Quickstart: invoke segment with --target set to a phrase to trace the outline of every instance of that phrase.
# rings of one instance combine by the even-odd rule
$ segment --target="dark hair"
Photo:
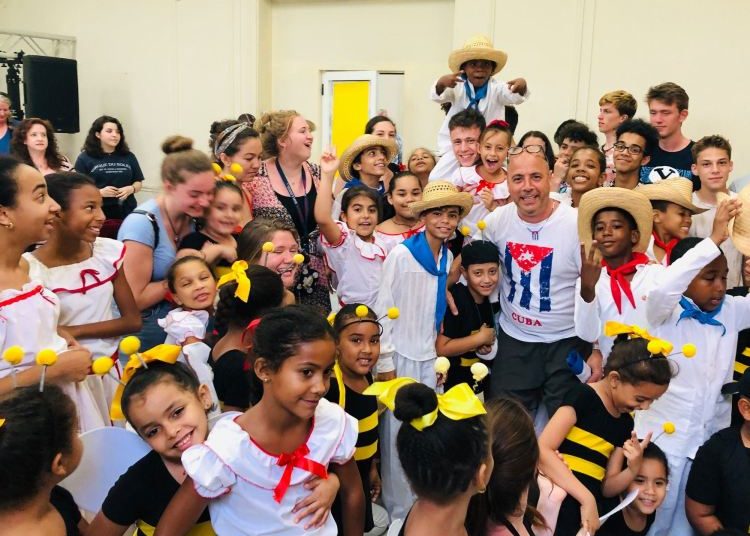
[[[661,101],[668,105],[676,104],[678,111],[687,110],[689,103],[689,97],[684,88],[673,82],[666,82],[649,88],[646,97],[646,101],[657,100]]]
[[[544,152],[545,158],[551,170],[554,168],[555,158],[554,152],[549,139],[542,131],[532,130],[525,133],[520,139],[517,145],[522,146],[527,139],[531,137],[543,140],[544,144]]]
[[[597,135],[589,129],[587,125],[579,122],[574,122],[561,129],[559,134],[560,140],[559,146],[567,139],[574,142],[583,142],[585,145],[597,147],[598,146]]]
[[[382,115],[378,115],[369,119],[365,127],[364,134],[372,134],[374,130],[375,125],[381,122],[389,122],[396,128],[394,121],[390,118],[386,116]]]
[[[747,534],[739,529],[731,528],[721,528],[710,534],[710,536],[744,536]]]
[[[397,183],[401,178],[409,176],[415,178],[420,189],[421,192],[423,189],[421,182],[418,177],[409,171],[401,171],[403,172],[396,173],[393,177],[389,183],[387,193],[392,195],[396,188]]]
[[[362,196],[373,201],[375,204],[377,210],[378,222],[380,222],[382,218],[382,205],[380,196],[376,190],[363,185],[357,185],[345,190],[341,200],[341,207],[342,213],[346,213],[350,205],[356,197]]]
[[[17,157],[27,164],[35,167],[25,142],[28,133],[33,126],[38,125],[42,125],[45,129],[47,137],[48,143],[44,156],[48,166],[52,169],[59,169],[62,165],[64,158],[59,151],[52,124],[48,120],[37,118],[27,118],[18,123],[13,129],[11,141],[11,154]]]
[[[181,390],[193,393],[197,396],[200,383],[193,369],[184,363],[178,362],[173,364],[157,361],[148,362],[148,368],[142,367],[136,370],[132,377],[124,387],[121,399],[121,409],[127,421],[132,424],[129,412],[131,399],[136,396],[140,395],[157,383],[168,382],[175,384]]]
[[[666,212],[669,205],[674,203],[664,200],[653,200],[653,199],[649,201],[651,201],[652,209],[657,210],[661,212]]]
[[[190,262],[198,262],[202,264],[211,272],[211,268],[204,258],[194,255],[187,255],[174,261],[168,270],[165,278],[167,281],[169,290],[173,293],[176,292],[175,282],[177,277],[176,272],[179,267]]]
[[[0,429],[0,511],[9,511],[18,508],[37,495],[45,484],[55,457],[59,454],[69,454],[72,450],[78,423],[75,404],[57,385],[47,383],[42,393],[36,385],[15,389],[0,401],[0,417],[6,420]]]
[[[356,312],[356,308],[365,304],[355,303],[345,304],[335,315],[333,327],[337,340],[340,335],[342,330],[348,325],[352,319],[357,319],[359,318]],[[366,306],[367,308],[367,313],[364,318],[376,321],[378,318],[375,312],[371,308]]]
[[[536,478],[539,455],[539,448],[532,420],[525,408],[515,400],[508,398],[498,398],[487,402],[485,406],[488,413],[488,426],[492,434],[491,448],[495,463],[485,494],[474,495],[470,501],[466,521],[467,532],[474,536],[486,536],[488,521],[501,525],[508,517],[520,514],[530,514],[535,525],[544,526],[546,521],[529,505],[526,512],[518,512],[520,498]]]
[[[505,115],[505,119],[509,126],[512,135],[514,135],[519,121],[519,115],[517,110],[515,106],[511,105],[507,105],[504,107]]]
[[[360,171],[353,168],[355,164],[361,164],[361,160],[362,156],[366,151],[374,149],[380,149],[383,153],[383,154],[387,159],[387,150],[385,146],[377,144],[373,144],[363,148],[353,159],[350,165],[350,172],[352,176],[359,179],[360,177]]]
[[[242,191],[238,185],[234,181],[217,180],[216,182],[214,194],[218,194],[220,190],[226,189],[230,190],[234,192],[241,197],[244,202],[244,197]]]
[[[616,130],[616,139],[619,139],[622,134],[627,133],[632,133],[641,136],[645,141],[645,146],[643,152],[645,156],[651,156],[656,148],[658,147],[659,139],[658,131],[650,124],[640,119],[628,119],[621,124]]]
[[[665,473],[667,480],[669,480],[669,466],[667,458],[664,452],[656,443],[650,442],[646,447],[643,452],[643,460],[650,459],[654,460],[661,463],[664,467]]]
[[[555,144],[559,146],[562,142],[564,138],[561,135],[564,129],[573,124],[584,125],[578,121],[574,119],[567,119],[560,123],[554,133],[553,138]]]
[[[691,149],[693,159],[693,163],[697,163],[697,158],[699,153],[709,148],[714,148],[723,150],[727,153],[730,160],[732,155],[732,149],[731,145],[727,139],[719,135],[709,135],[703,137],[694,143]]]
[[[486,126],[479,138],[480,145],[488,135],[495,133],[503,133],[507,135],[508,139],[509,145],[513,143],[513,133],[510,127],[499,124],[499,122],[495,122]]]
[[[115,148],[114,153],[121,155],[126,155],[131,152],[126,142],[124,130],[120,121],[116,118],[111,116],[103,115],[96,119],[91,125],[83,146],[82,151],[95,158],[103,158],[104,154],[102,150],[100,138],[97,138],[96,134],[101,132],[104,127],[105,123],[114,123],[117,127],[120,134],[120,140]]]
[[[213,160],[218,163],[222,164],[215,153],[217,148],[222,142],[224,138],[222,134],[227,128],[244,123],[247,123],[246,127],[240,129],[233,141],[224,149],[223,153],[230,157],[236,154],[245,141],[252,138],[260,138],[260,134],[252,127],[255,122],[254,115],[244,114],[237,120],[231,120],[215,121],[210,125],[209,146],[211,150]]]
[[[486,126],[486,121],[484,116],[477,110],[473,108],[470,108],[463,110],[450,118],[448,126],[450,132],[456,128],[469,128],[476,127],[483,131]]]
[[[247,223],[243,228],[237,240],[237,249],[238,259],[243,260],[249,263],[254,263],[261,259],[263,243],[270,240],[271,236],[276,232],[283,231],[291,233],[295,240],[299,245],[299,236],[295,227],[283,220],[273,220],[261,218],[257,218]]]
[[[75,172],[60,172],[50,174],[45,177],[48,193],[52,199],[60,205],[62,211],[67,210],[69,206],[70,194],[72,190],[79,189],[85,186],[92,186],[96,188],[96,184],[93,179],[83,174]]]
[[[15,157],[0,155],[0,205],[9,208],[15,207],[18,190],[17,176],[18,168],[23,163]]]
[[[605,376],[612,372],[617,372],[624,383],[635,385],[642,383],[651,383],[662,386],[667,385],[676,374],[670,360],[660,355],[654,356],[647,350],[648,340],[640,338],[627,339],[627,335],[619,335],[615,340],[610,354],[604,369]]]
[[[615,212],[622,216],[625,220],[631,231],[635,230],[639,230],[635,219],[631,213],[626,210],[619,207],[611,206],[613,207],[605,207],[600,209],[595,212],[591,220],[591,229],[593,234],[597,217],[603,212]]]
[[[291,305],[286,307],[273,309],[264,315],[253,333],[253,347],[251,352],[253,360],[259,358],[265,359],[272,370],[277,371],[284,361],[296,353],[300,344],[322,340],[335,340],[333,329],[325,318],[314,308],[301,305]]]
[[[250,321],[260,317],[268,310],[281,306],[284,295],[284,288],[280,275],[262,265],[249,265],[245,273],[251,282],[250,296],[247,303],[236,297],[237,282],[230,282],[222,286],[219,290],[219,299],[214,318],[214,327],[220,332],[231,326],[245,328]]]
[[[396,442],[399,459],[409,482],[417,496],[443,505],[467,490],[479,467],[488,458],[489,442],[486,418],[480,416],[459,420],[452,420],[439,412],[435,423],[420,432],[408,423],[437,409],[437,397],[435,391],[426,385],[415,383],[403,387],[396,393],[394,416],[404,423],[399,429]]]
[[[684,256],[687,252],[695,247],[702,242],[702,239],[698,237],[687,237],[680,240],[674,247],[671,253],[670,258],[670,263],[674,263],[680,258]],[[720,256],[724,256],[723,250],[719,249]]]
[[[599,147],[587,145],[582,147],[577,148],[572,154],[570,160],[572,161],[576,153],[582,150],[590,150],[594,152],[599,166],[600,175],[606,172],[606,158],[604,154]]]

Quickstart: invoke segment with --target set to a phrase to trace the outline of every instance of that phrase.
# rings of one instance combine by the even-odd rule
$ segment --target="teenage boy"
[[[486,126],[485,117],[475,108],[470,108],[453,115],[448,122],[451,166],[440,167],[440,163],[448,156],[442,156],[430,174],[430,180],[449,179],[461,167],[470,167],[475,165],[479,157],[479,139]]]
[[[400,308],[399,320],[384,322],[381,340],[381,351],[377,366],[380,379],[390,379],[396,375],[409,377],[432,387],[436,387],[434,364],[436,358],[435,343],[446,311],[447,276],[453,258],[445,243],[454,233],[460,219],[474,206],[471,194],[459,192],[449,181],[432,181],[423,191],[422,200],[411,204],[412,211],[425,224],[424,232],[415,235],[392,249],[383,265],[380,288],[376,304],[375,311],[385,311],[394,306]],[[382,449],[383,498],[392,520],[405,518],[413,502],[414,498],[398,460],[395,442],[399,424],[390,412],[384,420],[382,431]]]
[[[726,428],[716,433],[698,450],[691,468],[686,487],[686,509],[688,519],[695,530],[702,536],[709,536],[721,529],[737,529],[746,534],[750,524],[750,374],[744,374],[738,382],[727,385],[724,394],[738,394],[737,409],[742,418],[741,426]]]
[[[633,118],[637,109],[637,102],[631,94],[623,90],[616,90],[604,94],[599,100],[598,129],[605,137],[605,141],[601,148],[606,157],[607,169],[605,179],[610,187],[613,183],[615,174],[614,165],[614,154],[613,147],[616,141],[616,130],[624,122]]]
[[[699,208],[692,203],[692,183],[685,178],[669,178],[655,184],[643,186],[640,190],[651,202],[653,209],[653,231],[652,238],[646,253],[653,260],[666,266],[670,264],[672,250],[680,240],[688,236],[693,214],[705,213],[705,209]]]
[[[564,181],[567,174],[571,156],[578,149],[585,146],[598,147],[596,134],[589,129],[585,124],[578,122],[572,122],[560,130],[559,137],[561,141],[559,145],[559,151],[555,163],[552,177],[551,192],[555,194],[559,193],[563,194],[567,192],[570,186]]]
[[[727,186],[729,175],[733,168],[731,144],[720,135],[712,135],[701,138],[692,147],[694,162],[692,166],[692,172],[700,179],[701,189],[692,193],[693,204],[707,211],[693,217],[689,235],[704,238],[710,233],[715,215],[718,195],[722,195],[736,198],[737,194],[730,191]],[[721,246],[727,260],[729,270],[727,286],[731,288],[742,286],[741,270],[742,266],[742,256],[731,241],[727,241]]]
[[[641,182],[648,184],[657,182],[678,175],[692,180],[694,190],[700,189],[700,181],[690,172],[693,161],[691,150],[693,142],[682,133],[682,125],[688,116],[689,97],[683,88],[673,82],[666,82],[650,88],[646,96],[651,124],[657,129],[660,139],[659,144],[654,152],[648,165],[641,168]]]
[[[613,147],[615,176],[613,185],[622,188],[633,189],[641,184],[640,180],[641,168],[650,162],[651,156],[658,145],[659,140],[658,133],[653,126],[640,119],[632,119],[626,121],[617,128],[616,135],[617,140]]]
[[[646,301],[646,311],[651,334],[672,343],[677,353],[669,358],[675,360],[679,371],[671,381],[666,392],[646,410],[636,412],[635,429],[639,437],[661,431],[666,421],[674,424],[674,433],[654,436],[654,442],[666,453],[669,463],[670,487],[665,501],[650,532],[652,536],[672,534],[692,534],[685,512],[685,486],[692,462],[699,447],[714,433],[730,424],[731,403],[721,395],[722,386],[731,381],[738,331],[750,327],[750,299],[726,296],[726,260],[718,246],[728,237],[728,221],[738,213],[739,202],[728,199],[719,205],[711,237],[704,239],[690,237],[682,240],[673,250],[674,264],[662,272]],[[695,346],[695,357],[682,355],[680,351],[687,342]],[[675,262],[690,257],[690,262]]]
[[[508,393],[514,395],[533,413],[544,403],[550,416],[555,412],[568,390],[578,382],[566,364],[566,356],[576,348],[584,356],[590,356],[591,346],[575,336],[574,317],[575,287],[580,271],[580,251],[575,210],[550,198],[550,172],[543,152],[536,152],[539,146],[515,147],[509,151],[508,186],[512,203],[498,208],[487,217],[484,237],[496,245],[500,253],[502,276],[500,287],[500,313],[498,331],[499,356],[494,360],[491,378],[492,396]]]
[[[440,159],[430,175],[431,179],[449,178],[458,165],[451,150],[450,121],[456,114],[468,109],[476,109],[488,123],[495,119],[505,120],[505,105],[517,105],[525,101],[529,94],[525,79],[517,78],[508,82],[501,82],[493,78],[507,63],[507,54],[503,51],[493,48],[492,42],[486,36],[478,35],[468,40],[463,47],[450,53],[448,64],[451,72],[442,76],[432,85],[430,96],[432,100],[441,104],[451,104],[438,134],[438,150]]]
[[[499,308],[497,303],[492,304],[490,299],[495,293],[499,280],[499,253],[496,246],[488,241],[476,240],[462,247],[460,272],[467,284],[458,282],[449,289],[459,315],[454,315],[448,310],[444,316],[443,331],[437,335],[436,354],[448,357],[451,364],[444,386],[446,390],[460,383],[474,384],[470,367],[482,359],[490,369],[497,350],[497,342],[494,318]],[[480,382],[475,390],[477,393],[486,392],[487,383],[486,379]]]

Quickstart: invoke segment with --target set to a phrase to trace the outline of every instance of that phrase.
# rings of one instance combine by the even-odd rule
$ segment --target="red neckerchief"
[[[679,241],[679,238],[674,238],[667,243],[664,243],[658,236],[656,231],[653,231],[654,244],[664,250],[667,263],[667,265],[671,264],[671,255],[672,251],[676,245]]]
[[[281,502],[290,484],[292,474],[294,467],[299,468],[321,478],[326,479],[329,477],[325,466],[315,461],[305,457],[310,451],[306,444],[303,444],[290,454],[281,454],[275,464],[285,468],[282,476],[273,493],[274,499],[277,503]]]
[[[480,179],[479,183],[477,184],[475,192],[478,194],[484,189],[489,189],[487,190],[493,191],[493,190],[497,183],[493,183],[483,179]]]
[[[625,276],[635,273],[638,265],[648,264],[649,260],[645,254],[634,252],[630,261],[617,268],[611,268],[603,258],[601,265],[605,267],[610,278],[610,284],[612,296],[618,311],[622,315],[622,302],[621,291],[627,297],[633,308],[635,308],[635,302],[629,282]]]

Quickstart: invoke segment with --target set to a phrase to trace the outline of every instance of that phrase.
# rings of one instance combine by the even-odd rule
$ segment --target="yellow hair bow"
[[[251,282],[246,273],[248,266],[247,262],[243,260],[233,262],[231,269],[231,272],[226,274],[220,278],[217,284],[217,288],[219,288],[223,285],[230,282],[235,281],[237,282],[237,288],[234,295],[245,303],[248,301],[251,287]]]
[[[110,417],[114,420],[121,420],[125,419],[121,405],[123,391],[126,384],[130,381],[137,370],[154,361],[160,361],[169,364],[175,364],[181,352],[181,347],[177,345],[165,344],[160,344],[145,352],[132,354],[129,359],[123,372],[122,377],[113,397],[110,410]]]
[[[410,425],[420,431],[434,424],[437,419],[439,413],[452,420],[461,420],[486,414],[485,408],[468,384],[463,383],[453,387],[443,394],[437,394],[437,408],[423,416],[410,421]],[[397,378],[386,382],[375,382],[363,392],[367,395],[376,395],[379,401],[393,411],[395,405],[395,396],[400,388],[411,383],[417,383],[413,378]]]
[[[604,332],[605,336],[612,337],[622,334],[628,335],[632,338],[641,338],[649,341],[647,349],[652,355],[661,354],[665,356],[671,354],[674,348],[673,344],[669,341],[652,336],[648,331],[635,325],[628,325],[613,321],[607,321],[605,325]]]

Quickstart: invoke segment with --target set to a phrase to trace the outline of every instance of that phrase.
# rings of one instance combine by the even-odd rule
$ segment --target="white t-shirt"
[[[577,227],[577,212],[571,207],[560,204],[546,221],[534,225],[520,219],[515,203],[495,209],[486,219],[485,238],[495,244],[499,250],[503,276],[500,285],[500,301],[501,305],[500,324],[505,333],[518,340],[528,342],[552,342],[575,335],[574,314],[576,283],[580,273],[580,246]]]

